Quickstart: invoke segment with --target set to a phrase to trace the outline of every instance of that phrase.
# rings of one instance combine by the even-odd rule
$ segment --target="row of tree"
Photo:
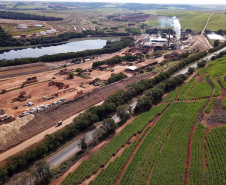
[[[125,56],[116,56],[110,59],[107,59],[103,61],[99,61],[93,62],[92,67],[93,68],[95,69],[96,68],[101,65],[105,64],[112,65],[118,64],[125,61],[131,62],[135,61],[139,59],[139,56],[127,55]]]
[[[36,58],[23,58],[11,60],[0,60],[0,67],[12,66],[26,64],[40,62],[48,62],[66,60],[75,58],[79,58],[93,55],[106,54],[115,52],[119,51],[124,48],[128,46],[131,46],[134,40],[132,39],[134,38],[125,37],[127,38],[123,38],[119,41],[117,41],[111,42],[102,48],[103,49],[88,50],[77,52],[62,53],[51,55],[46,55]]]
[[[43,15],[29,14],[22,13],[18,12],[4,11],[0,11],[0,18],[7,19],[11,19],[28,20],[32,20],[49,21],[59,21],[63,20],[63,18],[51,17],[47,17]]]
[[[121,72],[119,74],[115,74],[109,78],[108,77],[107,84],[110,84],[123,79],[128,77],[128,76]]]
[[[226,47],[226,41],[220,44],[216,47],[212,48],[209,49],[209,53],[211,53],[219,50],[225,47]]]
[[[169,79],[172,74],[181,69],[187,65],[203,57],[208,53],[204,52],[199,52],[186,59],[175,65],[169,69],[165,72],[158,75],[151,79],[144,79],[138,82],[129,85],[126,90],[120,90],[108,96],[105,101],[102,105],[96,106],[91,107],[81,114],[74,119],[72,124],[68,125],[64,128],[50,135],[46,135],[44,140],[31,147],[26,150],[19,153],[7,159],[5,165],[5,170],[1,170],[4,172],[2,173],[7,172],[7,176],[12,176],[13,174],[26,169],[35,161],[45,156],[58,148],[65,142],[74,137],[79,133],[85,130],[91,126],[95,123],[103,120],[109,117],[113,113],[114,113],[119,106],[125,104],[130,100],[136,96],[146,91],[146,95],[152,100],[151,103],[155,103],[160,100],[163,93],[169,91],[174,88],[181,83],[185,78],[183,74],[176,78]],[[139,112],[139,109],[145,109],[145,106],[141,102],[145,103],[144,98],[139,100],[138,108],[135,110]],[[152,90],[145,91],[149,89]]]

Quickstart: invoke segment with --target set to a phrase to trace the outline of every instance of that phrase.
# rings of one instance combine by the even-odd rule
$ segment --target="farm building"
[[[155,59],[151,60],[150,60],[139,63],[135,66],[138,68],[142,68],[143,69],[157,64],[158,63],[157,60],[153,60]]]
[[[136,72],[137,67],[135,66],[128,66],[127,68],[126,66],[125,72],[131,73]]]
[[[51,29],[52,33],[55,33],[56,31],[56,29]]]
[[[25,24],[19,24],[17,28],[20,29],[26,29],[27,27],[27,25]]]

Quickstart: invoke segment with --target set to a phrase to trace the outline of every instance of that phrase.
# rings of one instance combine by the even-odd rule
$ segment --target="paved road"
[[[81,149],[79,145],[80,145],[80,141],[84,136],[82,136],[79,138],[74,142],[67,146],[56,154],[48,159],[47,158],[47,163],[49,164],[51,169],[58,166],[59,165],[64,161],[80,151]],[[85,135],[85,138],[86,143],[90,143],[92,140],[94,136],[94,131],[91,131]]]
[[[96,131],[91,131],[87,133],[83,136],[77,139],[72,143],[61,150],[54,155],[47,159],[47,163],[49,164],[51,169],[56,167],[61,164],[61,163],[74,155],[80,151],[82,149],[79,146],[81,138],[85,137],[85,139],[86,143],[90,143],[94,138],[95,136],[94,132]],[[113,118],[115,122],[119,122],[120,120],[116,113],[112,116],[112,120]],[[132,107],[132,110],[136,108],[135,107],[137,103],[137,101],[134,102],[129,105]]]
[[[184,74],[187,73],[189,67],[193,67],[196,68],[197,67],[197,63],[203,60],[203,59],[200,60],[188,66],[180,71],[173,76],[176,76],[180,74]],[[218,54],[222,51],[226,50],[226,47],[222,48],[222,49],[217,51],[212,54],[208,55],[206,58],[203,58],[209,60],[212,56],[214,56]]]

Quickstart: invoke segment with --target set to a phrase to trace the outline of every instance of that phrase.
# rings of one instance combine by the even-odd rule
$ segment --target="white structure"
[[[41,35],[46,35],[46,32],[45,31],[41,31],[40,34]]]
[[[39,24],[35,24],[36,27],[42,27],[44,25]]]
[[[55,33],[56,31],[56,29],[51,29],[52,33]]]
[[[211,40],[216,40],[223,41],[226,39],[220,35],[218,35],[214,33],[211,34],[208,34],[207,37]]]
[[[25,24],[19,24],[17,28],[20,29],[26,29],[27,27],[27,25]]]
[[[52,30],[47,30],[46,32],[47,34],[51,34],[52,32]]]
[[[152,42],[167,42],[167,39],[165,38],[161,38],[161,36],[157,37],[151,37],[150,40]]]

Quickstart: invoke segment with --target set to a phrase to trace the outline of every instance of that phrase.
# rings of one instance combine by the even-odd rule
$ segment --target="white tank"
[[[51,29],[52,33],[55,33],[56,31],[56,29]]]
[[[27,27],[27,25],[25,24],[19,24],[18,27],[18,29],[26,29]]]
[[[46,32],[45,31],[41,31],[40,34],[41,35],[46,35]]]
[[[51,30],[47,30],[46,32],[47,34],[51,34],[53,32]]]

